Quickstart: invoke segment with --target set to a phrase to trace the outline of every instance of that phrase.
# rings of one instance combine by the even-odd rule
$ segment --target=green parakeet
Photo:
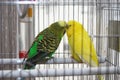
[[[68,26],[66,22],[64,21],[59,21],[57,22],[56,22],[50,25],[50,26],[39,33],[32,44],[32,45],[27,53],[27,60],[25,62],[24,69],[30,69],[34,68],[36,64],[41,63],[45,63],[49,58],[50,60],[52,56],[58,47],[62,38],[64,35],[66,31],[66,29]]]

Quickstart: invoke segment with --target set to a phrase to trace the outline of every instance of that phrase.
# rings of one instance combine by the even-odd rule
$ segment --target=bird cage
[[[120,46],[120,12],[120,1],[118,0],[1,0],[0,3],[0,37],[1,35],[0,44],[0,80],[55,80],[119,80],[120,78],[119,74],[120,74],[119,60]],[[39,33],[47,28],[52,24],[59,21],[65,21],[67,25],[70,20],[73,20],[78,22],[82,24],[84,29],[85,29],[89,36],[89,37],[93,43],[99,63],[99,66],[95,67],[89,65],[92,63],[87,63],[84,59],[83,57],[79,57],[82,59],[82,63],[75,60],[72,56],[71,48],[69,43],[68,40],[67,31],[65,34],[62,38],[62,39],[54,54],[51,59],[49,59],[45,62],[41,60],[42,61],[37,64],[36,64],[34,69],[24,69],[23,67],[26,63],[26,59],[28,59],[27,55],[36,37]],[[103,79],[99,79],[96,75],[100,75],[104,78]],[[81,48],[86,50],[88,49],[84,47],[83,47]],[[85,44],[83,42],[83,45],[88,45],[87,43]],[[83,51],[81,54],[85,54]],[[91,59],[93,57],[90,57],[90,61]],[[77,32],[76,30],[75,33]]]

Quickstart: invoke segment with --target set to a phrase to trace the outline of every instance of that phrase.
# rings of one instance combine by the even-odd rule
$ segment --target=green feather
[[[37,55],[37,53],[38,41],[41,41],[43,39],[43,35],[39,35],[37,39],[32,45],[29,52],[28,57],[28,58],[32,58],[33,56]]]

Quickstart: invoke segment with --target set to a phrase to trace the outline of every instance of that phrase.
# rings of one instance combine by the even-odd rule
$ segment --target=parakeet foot
[[[48,60],[54,59],[54,57],[48,57],[45,59],[47,63]]]
[[[78,61],[76,60],[78,63],[83,63],[83,62],[80,58]],[[75,57],[71,56],[72,59],[75,59],[73,58]]]
[[[53,57],[49,57],[48,60],[53,59],[55,58]]]

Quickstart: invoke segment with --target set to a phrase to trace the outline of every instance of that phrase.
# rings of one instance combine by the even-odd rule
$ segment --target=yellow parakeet
[[[83,62],[89,64],[89,65],[94,67],[98,67],[99,65],[98,57],[97,56],[96,51],[93,44],[91,39],[90,39],[89,35],[85,29],[84,29],[83,25],[76,21],[72,20],[68,21],[69,28],[66,30],[68,39],[68,42],[70,46],[72,55],[72,58],[79,62]],[[98,75],[98,79],[100,80],[104,80],[102,76],[100,75]]]

